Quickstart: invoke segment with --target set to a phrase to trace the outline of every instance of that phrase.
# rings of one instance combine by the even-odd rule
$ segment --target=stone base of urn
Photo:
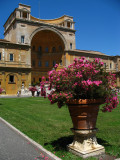
[[[97,156],[105,153],[105,150],[103,146],[98,144],[97,142],[96,135],[97,129],[85,130],[76,130],[72,128],[73,129],[71,129],[75,136],[74,137],[74,142],[73,140],[72,144],[70,144],[67,146],[69,151],[83,158],[89,158],[87,157]]]

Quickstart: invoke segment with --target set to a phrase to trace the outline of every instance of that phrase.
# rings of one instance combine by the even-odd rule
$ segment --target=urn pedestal
[[[96,156],[105,153],[105,150],[103,146],[98,144],[97,142],[96,135],[97,130],[96,127],[96,123],[99,109],[99,105],[102,104],[103,100],[101,99],[76,99],[68,101],[68,106],[71,118],[73,123],[73,127],[72,131],[74,134],[74,140],[72,144],[68,145],[68,150],[74,154],[75,154],[83,158],[91,157],[92,156]]]
[[[67,146],[69,151],[83,158],[89,158],[87,157],[97,156],[105,153],[105,150],[103,146],[98,144],[97,142],[96,135],[97,129],[93,129],[81,130],[83,129],[78,130],[71,128],[73,129],[71,129],[74,134],[74,139],[72,143],[73,144],[70,144]]]

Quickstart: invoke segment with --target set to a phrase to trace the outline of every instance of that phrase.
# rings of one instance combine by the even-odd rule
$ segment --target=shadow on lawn
[[[45,146],[52,145],[53,149],[54,147],[56,152],[57,151],[61,150],[66,151],[67,149],[67,145],[72,143],[73,141],[74,136],[72,135],[67,137],[62,137],[56,140],[49,143],[46,143],[44,144]],[[98,144],[103,145],[105,147],[110,147],[111,145],[106,141],[100,138],[97,138]]]
[[[55,151],[57,151],[61,150],[66,151],[67,149],[67,145],[71,143],[72,143],[73,139],[74,136],[70,136],[66,137],[62,137],[56,140],[49,143],[46,143],[43,145],[47,146],[48,145],[52,145],[53,147],[54,149],[55,147]]]
[[[100,138],[97,138],[98,145],[99,144],[104,146],[105,147],[109,147],[113,145],[111,145],[106,141]]]

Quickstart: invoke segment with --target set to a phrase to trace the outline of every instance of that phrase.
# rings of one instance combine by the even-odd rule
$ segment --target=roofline
[[[70,53],[75,52],[73,53],[79,54],[80,52],[80,54],[84,53],[84,54],[93,55],[93,56],[96,55],[100,57],[101,56],[103,56],[107,58],[112,58],[116,56],[111,56],[104,54],[91,53],[93,52],[89,50],[77,50],[79,51],[75,50],[66,50],[64,51]],[[92,51],[95,52],[99,52],[97,51]],[[99,53],[101,53],[100,51]],[[87,52],[85,52],[85,51],[86,51]]]
[[[40,19],[35,17],[31,15],[31,17],[35,18],[42,21],[42,20],[45,21],[43,20],[47,21],[51,21],[60,19],[66,16],[72,18],[74,18],[72,16],[64,15],[60,17],[52,19]],[[73,20],[73,22],[74,22],[74,21]]]
[[[71,51],[82,52],[87,53],[85,52],[89,53],[94,52],[95,55],[95,51],[97,53],[101,53],[98,55],[103,55],[110,56],[99,51],[91,50],[85,50],[75,49],[73,50],[68,50]]]
[[[31,6],[29,5],[24,4],[20,3],[18,4],[20,5],[31,8]]]
[[[14,10],[7,19],[3,26],[4,27],[13,13],[16,12],[14,11],[18,9],[16,7]]]
[[[10,15],[4,24],[3,26],[4,28],[9,19],[14,13],[15,11],[20,10],[25,11],[23,9],[15,8],[14,10]],[[30,11],[26,11],[24,12],[29,12],[30,14]],[[16,18],[16,17],[15,16],[15,18]]]

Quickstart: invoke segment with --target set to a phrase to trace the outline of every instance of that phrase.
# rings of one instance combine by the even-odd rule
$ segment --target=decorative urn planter
[[[69,100],[67,103],[72,121],[73,123],[73,128],[71,129],[74,134],[74,139],[72,144],[68,145],[68,150],[73,153],[84,158],[88,158],[87,157],[99,155],[105,153],[105,150],[103,146],[98,144],[97,142],[96,135],[97,130],[96,125],[97,118],[99,109],[99,105],[102,104],[103,100],[101,99],[75,99],[73,100]]]
[[[96,127],[96,123],[99,109],[99,105],[102,104],[103,100],[101,99],[72,99],[74,100],[69,100],[67,103],[69,110],[70,114],[73,124],[73,128],[76,129],[95,129]]]

